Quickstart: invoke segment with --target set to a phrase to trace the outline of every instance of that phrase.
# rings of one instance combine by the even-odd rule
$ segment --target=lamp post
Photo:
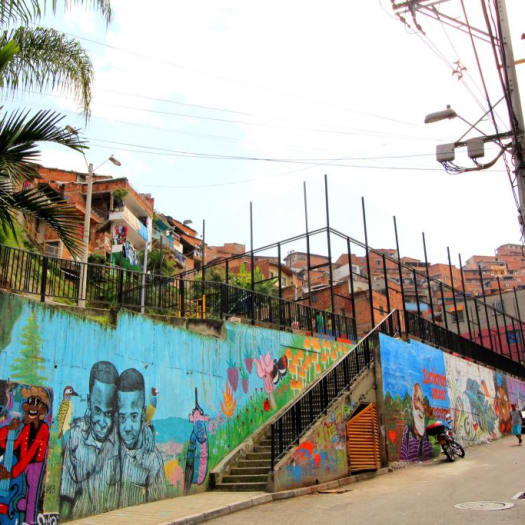
[[[86,300],[87,276],[87,266],[89,251],[90,225],[90,221],[92,201],[93,176],[96,169],[98,169],[108,161],[117,166],[121,166],[121,162],[119,161],[112,155],[94,169],[92,163],[87,163],[87,160],[84,154],[84,157],[88,166],[87,183],[87,190],[84,221],[83,232],[83,251],[81,259],[81,279],[78,306],[81,308],[85,308]],[[71,133],[78,134],[78,132],[69,126],[66,126],[67,131]]]

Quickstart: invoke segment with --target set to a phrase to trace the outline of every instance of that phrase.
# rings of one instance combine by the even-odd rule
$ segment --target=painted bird
[[[66,431],[70,429],[70,424],[73,414],[73,402],[71,398],[73,396],[79,396],[71,386],[65,386],[63,393],[63,398],[60,404],[58,414],[58,429],[59,433],[58,436],[62,438],[62,442],[64,442],[64,435]]]
[[[146,424],[150,424],[152,422],[157,406],[157,400],[158,390],[154,387],[152,387],[148,405],[146,409]]]

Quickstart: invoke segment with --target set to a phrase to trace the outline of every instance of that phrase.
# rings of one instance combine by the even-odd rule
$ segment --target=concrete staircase
[[[215,489],[226,491],[263,491],[267,489],[268,479],[271,463],[271,441],[269,435],[263,435],[254,445],[251,449],[244,454],[231,466],[230,471],[222,476],[221,482],[216,484]]]

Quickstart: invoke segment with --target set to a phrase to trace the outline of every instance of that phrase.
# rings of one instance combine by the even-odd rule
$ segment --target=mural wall
[[[222,337],[206,336],[133,314],[120,313],[116,328],[47,306],[0,294],[2,312],[11,312],[8,316],[0,315],[0,378],[45,388],[50,400],[46,423],[49,431],[47,474],[39,512],[59,513],[62,520],[78,518],[116,508],[206,490],[208,473],[222,458],[308,385],[317,375],[351,349],[344,343],[226,322]],[[56,395],[52,402],[51,387]]]
[[[520,409],[525,406],[525,382],[458,357],[444,353],[437,349],[413,340],[409,343],[380,334],[380,346],[383,381],[385,428],[389,461],[419,461],[433,458],[440,454],[440,448],[434,440],[425,435],[425,426],[451,413],[454,431],[459,441],[465,445],[486,442],[511,432],[510,403],[517,403]]]
[[[274,490],[284,490],[328,481],[349,475],[349,464],[346,443],[346,425],[353,413],[360,403],[376,402],[374,370],[372,369],[365,373],[357,383],[353,385],[351,392],[336,403],[320,421],[316,423],[310,431],[306,433],[297,447],[277,465],[274,474]]]

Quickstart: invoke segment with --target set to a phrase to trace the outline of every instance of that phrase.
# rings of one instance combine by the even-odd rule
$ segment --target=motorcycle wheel
[[[451,443],[451,447],[453,448],[456,455],[461,458],[465,457],[465,451],[464,449],[458,442],[454,441]]]
[[[448,442],[447,444],[443,445],[442,444],[442,449],[445,454],[447,458],[450,462],[454,462],[456,458],[455,456],[455,452],[452,447]]]

